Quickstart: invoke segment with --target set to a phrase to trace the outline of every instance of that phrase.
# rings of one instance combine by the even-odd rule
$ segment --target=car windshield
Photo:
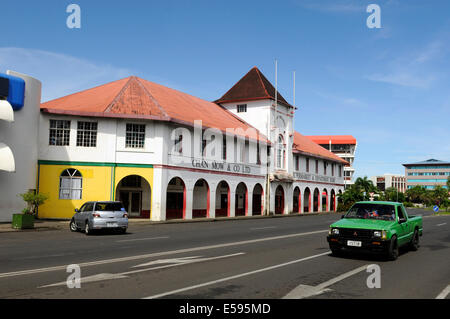
[[[373,219],[391,220],[395,220],[395,205],[377,204],[355,204],[348,212],[345,216],[345,218]]]
[[[97,211],[119,211],[124,210],[122,203],[118,202],[119,203],[113,202],[111,203],[97,203],[95,209]]]

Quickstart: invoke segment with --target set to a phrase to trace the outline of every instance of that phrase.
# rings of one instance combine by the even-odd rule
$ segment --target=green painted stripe
[[[41,165],[54,165],[75,166],[93,166],[114,167],[130,167],[149,168],[153,168],[153,164],[142,164],[122,163],[118,163],[96,162],[80,162],[62,161],[40,160],[38,160],[38,164]]]

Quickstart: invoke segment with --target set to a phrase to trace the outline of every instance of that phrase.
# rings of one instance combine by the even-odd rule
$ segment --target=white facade
[[[263,134],[267,134],[267,125],[270,118],[271,155],[269,162],[270,194],[267,198],[267,168],[266,163],[267,145],[247,137],[226,135],[226,159],[223,158],[223,133],[205,128],[196,128],[163,121],[84,117],[41,113],[39,140],[39,160],[44,161],[95,162],[153,165],[153,177],[151,193],[151,217],[154,221],[167,219],[172,203],[166,202],[183,198],[183,218],[208,217],[247,215],[300,213],[335,209],[338,192],[343,191],[342,164],[317,157],[295,154],[299,159],[299,167],[296,171],[292,147],[293,143],[293,115],[288,107],[280,104],[275,108],[271,99],[248,103],[247,112],[237,113],[234,104],[225,105],[230,111],[258,129]],[[71,120],[69,146],[57,146],[49,145],[50,120]],[[76,146],[78,121],[90,121],[97,122],[97,140],[96,147],[84,147]],[[145,124],[145,139],[143,148],[135,149],[125,147],[125,128],[128,123]],[[281,146],[284,152],[279,163],[277,142],[280,135],[285,142]],[[180,135],[182,135],[181,151],[175,144]],[[201,151],[203,140],[208,140],[204,152]],[[305,170],[307,157],[310,162],[309,172]],[[328,166],[326,175],[323,168],[325,161]],[[270,209],[266,209],[268,198]],[[317,160],[318,165],[317,172],[315,166]],[[336,166],[332,171],[331,165]]]

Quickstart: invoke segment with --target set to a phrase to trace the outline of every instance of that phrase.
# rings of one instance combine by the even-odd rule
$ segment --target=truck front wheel
[[[413,236],[411,240],[410,247],[412,251],[416,251],[418,250],[420,245],[419,242],[419,233],[417,229],[414,232]]]
[[[396,236],[391,237],[391,241],[388,249],[387,256],[389,260],[393,261],[397,259],[399,254],[399,250]]]

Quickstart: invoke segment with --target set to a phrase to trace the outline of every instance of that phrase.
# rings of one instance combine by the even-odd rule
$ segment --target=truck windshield
[[[344,217],[347,218],[372,219],[395,220],[395,205],[375,204],[355,204],[348,212]]]
[[[97,203],[95,207],[95,210],[98,211],[119,211],[124,210],[122,203],[117,203],[113,202],[111,203]]]

